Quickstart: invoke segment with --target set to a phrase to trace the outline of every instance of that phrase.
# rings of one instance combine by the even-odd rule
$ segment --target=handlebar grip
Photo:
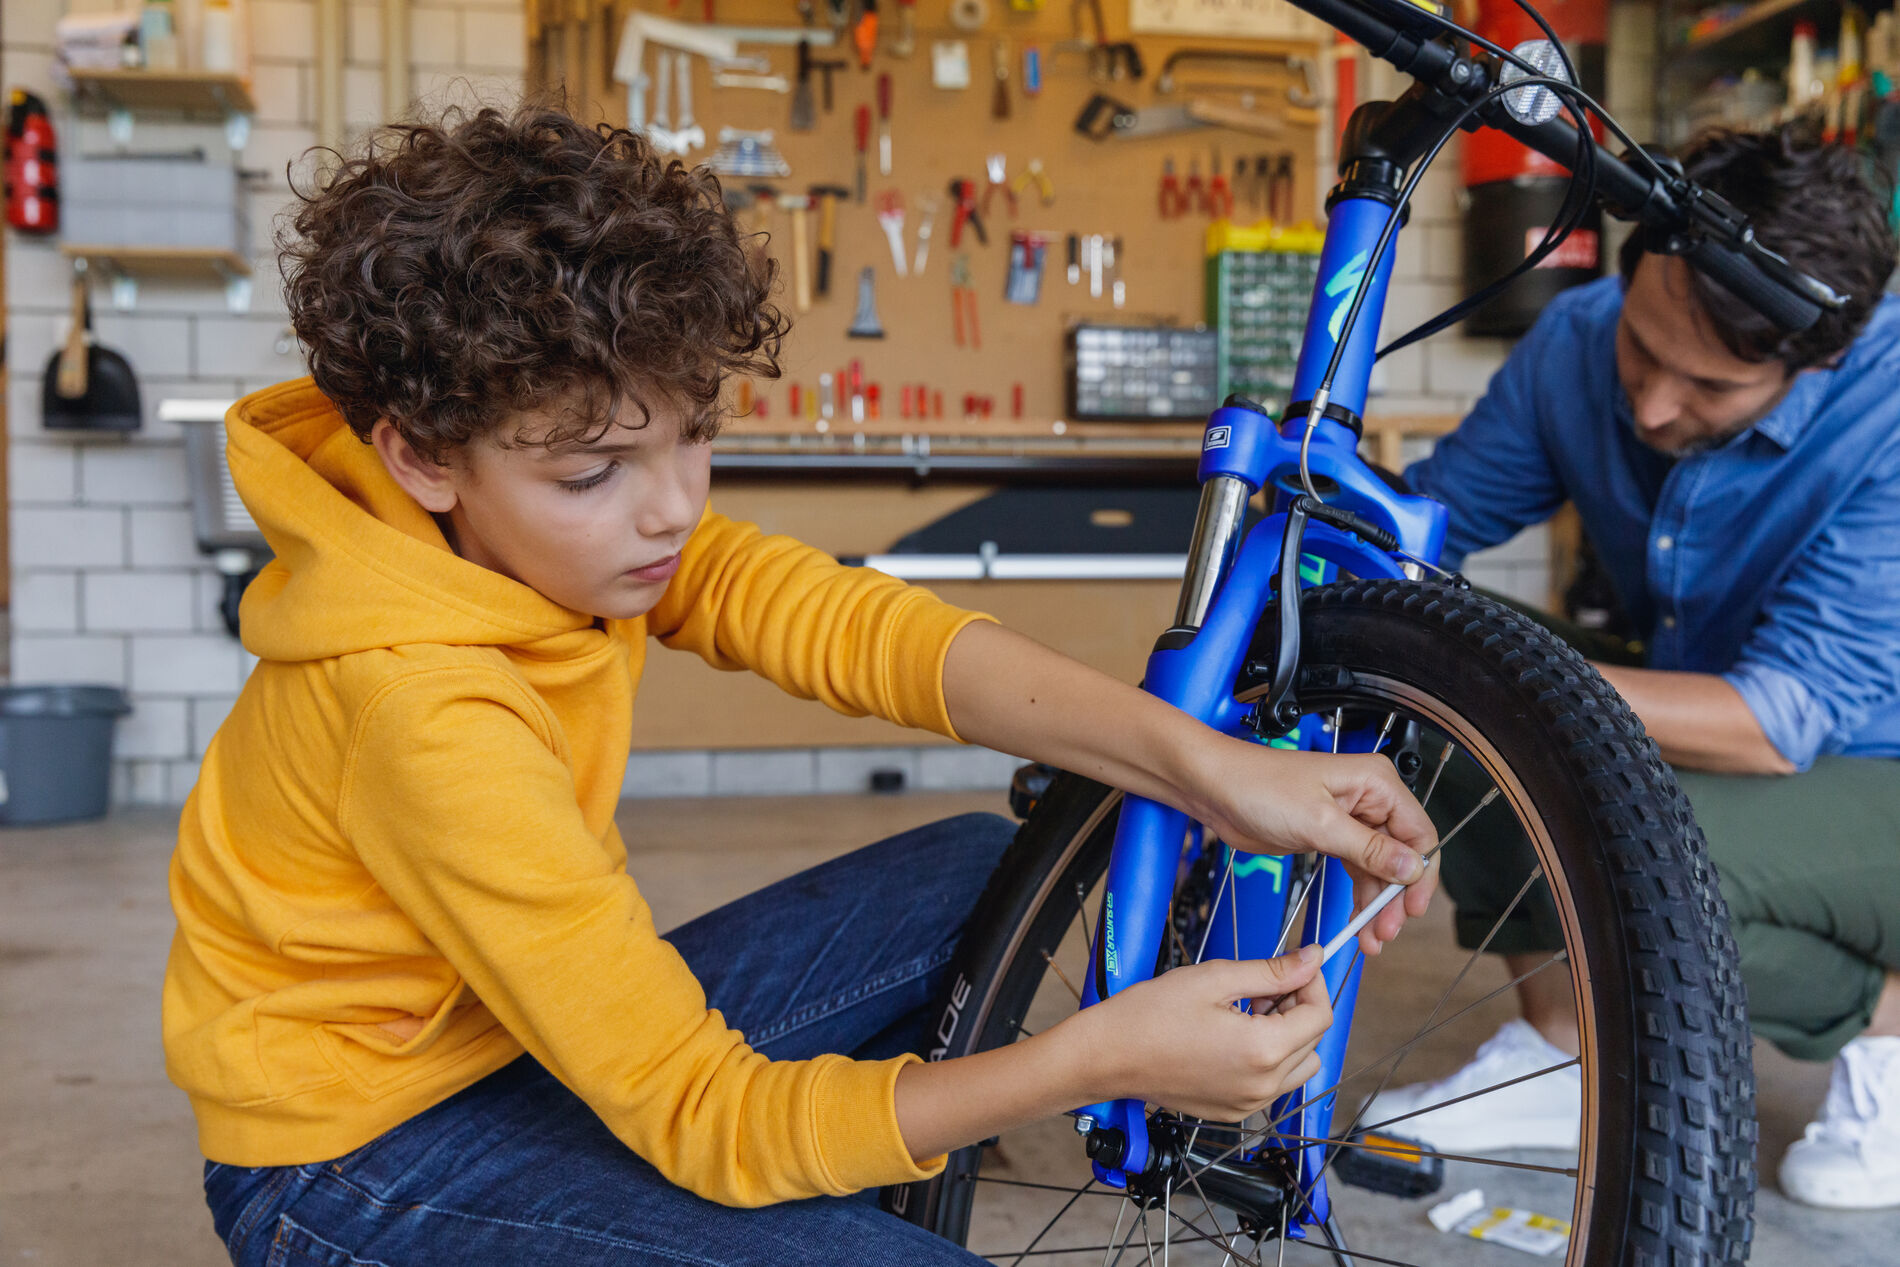
[[[1735,249],[1704,237],[1684,255],[1688,263],[1727,289],[1739,299],[1769,319],[1776,327],[1789,334],[1799,333],[1813,325],[1822,314],[1820,305],[1797,294],[1763,272],[1760,266]]]

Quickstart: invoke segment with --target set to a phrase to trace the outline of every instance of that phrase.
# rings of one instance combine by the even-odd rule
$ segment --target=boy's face
[[[682,439],[677,416],[657,408],[647,425],[616,425],[591,442],[550,447],[539,442],[549,424],[532,422],[524,429],[504,429],[506,446],[489,434],[473,441],[440,467],[415,453],[387,423],[379,423],[372,438],[392,474],[426,509],[449,520],[458,555],[521,582],[567,608],[598,617],[623,620],[644,614],[657,604],[679,564],[679,553],[701,518],[708,498],[711,445]]]

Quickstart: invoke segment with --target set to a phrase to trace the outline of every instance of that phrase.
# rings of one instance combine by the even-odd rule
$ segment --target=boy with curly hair
[[[243,597],[242,634],[260,663],[206,755],[171,868],[176,934],[163,995],[168,1070],[195,1107],[215,1225],[236,1263],[452,1262],[951,1263],[971,1256],[847,1194],[930,1176],[948,1150],[1079,1104],[1130,1096],[1235,1119],[1309,1076],[1330,1011],[1310,953],[1264,963],[1210,963],[1166,975],[1006,1049],[929,1065],[915,1055],[959,929],[1012,833],[1004,819],[967,815],[869,846],[660,936],[633,880],[614,820],[648,638],[829,705],[1040,759],[1179,806],[1241,849],[1326,851],[1348,860],[1365,886],[1422,879],[1364,935],[1372,951],[1428,900],[1430,824],[1384,760],[1283,753],[1218,735],[1156,700],[917,589],[708,510],[709,449],[732,375],[773,376],[784,320],[770,301],[773,267],[736,232],[711,175],[657,159],[640,137],[534,106],[385,131],[304,198],[283,254],[288,302],[312,376],[247,396],[229,415],[231,470],[277,555]],[[1299,1004],[1276,1016],[1244,1015],[1231,1001],[1293,991]]]

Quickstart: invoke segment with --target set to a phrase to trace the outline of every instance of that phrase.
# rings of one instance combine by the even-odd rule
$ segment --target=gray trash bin
[[[0,688],[0,825],[47,824],[103,817],[108,805],[113,734],[117,719],[131,711],[123,692],[117,687],[85,685],[37,685]]]

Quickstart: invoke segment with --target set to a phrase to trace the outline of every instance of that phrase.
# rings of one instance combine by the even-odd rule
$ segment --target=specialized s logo
[[[1329,317],[1327,327],[1330,338],[1337,344],[1351,301],[1351,296],[1365,277],[1370,257],[1369,250],[1361,250],[1325,284],[1324,293],[1329,299],[1341,299]]]
[[[1231,426],[1215,426],[1207,430],[1204,442],[1204,451],[1228,447],[1231,440]]]

